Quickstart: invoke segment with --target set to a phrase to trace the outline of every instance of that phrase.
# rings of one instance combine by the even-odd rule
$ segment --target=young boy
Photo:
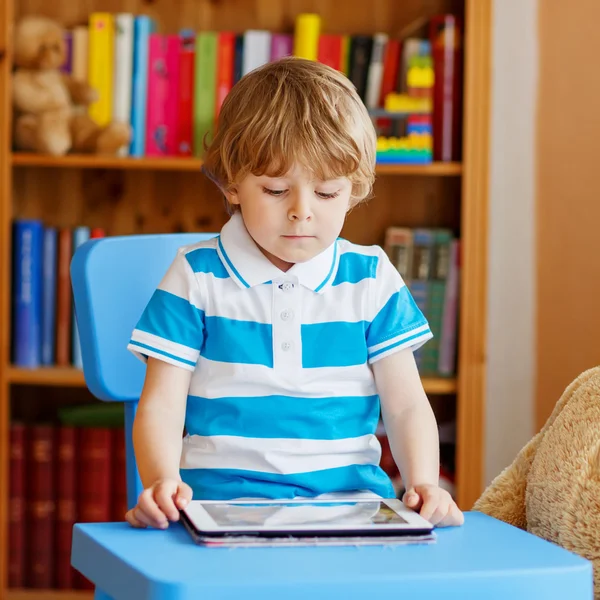
[[[436,525],[460,525],[464,517],[448,493],[439,487],[439,448],[436,422],[417,371],[412,352],[431,337],[430,329],[399,275],[379,246],[359,246],[338,238],[347,213],[370,194],[374,180],[376,137],[369,115],[347,77],[317,62],[291,58],[265,65],[240,79],[222,106],[215,138],[206,151],[204,170],[225,195],[232,216],[218,237],[181,248],[135,328],[128,348],[147,363],[147,374],[133,429],[135,452],[144,491],[126,519],[134,526],[166,528],[190,499],[285,498],[367,493],[394,497],[391,481],[379,466],[381,449],[375,433],[381,411],[394,456],[407,490],[402,500]]]

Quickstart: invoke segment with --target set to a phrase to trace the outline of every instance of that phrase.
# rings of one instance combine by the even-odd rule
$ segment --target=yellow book
[[[318,45],[320,32],[321,20],[320,15],[309,13],[299,14],[296,21],[294,40],[294,56],[316,61],[318,54]]]
[[[112,120],[113,85],[114,55],[114,22],[113,15],[109,13],[92,13],[90,17],[89,30],[89,50],[88,83],[99,93],[99,100],[89,106],[89,115],[100,125],[106,125]]]

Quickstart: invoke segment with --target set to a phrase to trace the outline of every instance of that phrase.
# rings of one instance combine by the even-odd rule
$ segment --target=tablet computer
[[[281,537],[289,536],[300,537],[333,536],[375,536],[424,535],[432,532],[434,526],[397,499],[370,499],[349,497],[335,500],[304,499],[284,500],[191,501],[180,513],[183,522],[193,537],[246,536]]]

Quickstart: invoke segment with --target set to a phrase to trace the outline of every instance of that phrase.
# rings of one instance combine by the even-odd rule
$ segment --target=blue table
[[[242,600],[297,599],[310,600],[339,598],[360,600],[408,597],[417,599],[496,600],[545,599],[590,600],[593,596],[592,568],[591,563],[555,545],[482,514],[467,513],[464,527],[438,530],[437,544],[390,547],[260,548],[247,549],[203,548],[195,545],[181,525],[175,524],[167,530],[136,530],[123,523],[79,524],[74,527],[72,565],[103,590],[96,598],[170,600],[229,599]]]

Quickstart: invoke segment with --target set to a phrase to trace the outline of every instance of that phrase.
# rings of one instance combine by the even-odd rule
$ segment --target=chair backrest
[[[131,334],[147,303],[174,258],[179,247],[212,237],[216,234],[196,233],[192,234],[166,234],[111,237],[90,240],[77,249],[70,264],[75,310],[81,346],[84,376],[88,387],[93,395],[104,401],[125,401],[125,424],[128,502],[130,507],[134,505],[142,488],[135,463],[131,438],[133,419],[144,381],[145,366],[126,349]]]

